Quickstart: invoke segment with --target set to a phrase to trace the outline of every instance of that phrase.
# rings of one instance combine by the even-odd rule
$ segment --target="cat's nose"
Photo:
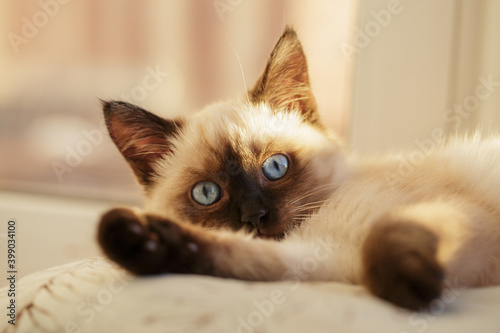
[[[267,213],[267,211],[263,209],[259,209],[255,211],[246,212],[241,216],[241,220],[243,223],[247,223],[251,225],[253,229],[258,229],[262,226],[263,218]]]

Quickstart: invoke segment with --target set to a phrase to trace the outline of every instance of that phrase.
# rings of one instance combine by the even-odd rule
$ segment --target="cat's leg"
[[[291,280],[332,280],[332,268],[333,253],[332,246],[325,239],[312,243],[290,243],[271,240],[255,239],[241,233],[218,230],[209,230],[198,226],[171,222],[163,218],[137,213],[129,209],[113,209],[103,216],[99,225],[98,236],[99,243],[107,256],[130,271],[138,275],[169,273],[199,274],[258,281]]]
[[[362,248],[362,281],[372,293],[403,307],[417,309],[428,306],[432,301],[440,296],[446,280],[447,284],[455,287],[464,286],[477,286],[495,282],[493,276],[500,280],[500,239],[498,222],[496,230],[492,228],[496,218],[477,205],[457,200],[424,203],[402,207],[383,216],[376,221],[369,232]]]

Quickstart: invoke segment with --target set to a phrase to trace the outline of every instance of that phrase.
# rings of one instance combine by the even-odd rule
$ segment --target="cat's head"
[[[343,161],[342,149],[338,139],[326,130],[319,120],[315,101],[310,88],[306,59],[295,32],[288,28],[275,46],[263,74],[253,89],[241,100],[217,103],[188,118],[164,119],[133,105],[122,102],[104,102],[104,113],[110,136],[133,170],[146,192],[146,211],[163,216],[175,221],[183,221],[215,228],[248,229],[263,237],[280,238],[289,230],[299,224],[333,192],[336,177],[340,177]]]

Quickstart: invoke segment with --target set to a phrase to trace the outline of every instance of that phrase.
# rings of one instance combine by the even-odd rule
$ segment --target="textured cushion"
[[[190,275],[168,275],[144,278],[132,277],[102,258],[91,258],[84,260],[34,273],[18,281],[17,316],[15,331],[13,326],[9,325],[5,316],[0,325],[0,332],[225,332],[249,333],[254,332],[393,332],[397,333],[426,332],[451,332],[456,333],[465,332],[500,333],[500,287],[463,290],[451,290],[444,293],[442,298],[434,303],[433,310],[426,313],[416,313],[397,308],[370,295],[362,287],[335,283],[305,283],[291,282],[257,283]],[[7,287],[0,289],[0,304],[8,304]]]

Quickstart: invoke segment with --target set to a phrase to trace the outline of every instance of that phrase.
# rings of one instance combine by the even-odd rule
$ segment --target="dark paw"
[[[443,287],[444,273],[436,258],[438,239],[430,230],[412,223],[401,222],[402,223],[377,224],[369,234],[363,246],[363,282],[372,293],[399,306],[415,310],[427,308],[433,300],[440,297]]]
[[[159,245],[158,236],[148,228],[132,210],[119,208],[110,211],[103,215],[99,224],[98,233],[98,241],[105,254],[111,259],[132,272],[136,274],[150,274],[159,273],[157,267],[161,267],[162,260],[165,255],[165,249]]]
[[[176,223],[154,216],[145,215],[140,217],[130,209],[118,208],[107,212],[101,219],[98,230],[98,241],[105,254],[111,259],[133,273],[140,275],[159,274],[168,272],[175,273],[207,273],[210,267],[202,257],[204,253],[200,251],[201,241],[193,234]]]

